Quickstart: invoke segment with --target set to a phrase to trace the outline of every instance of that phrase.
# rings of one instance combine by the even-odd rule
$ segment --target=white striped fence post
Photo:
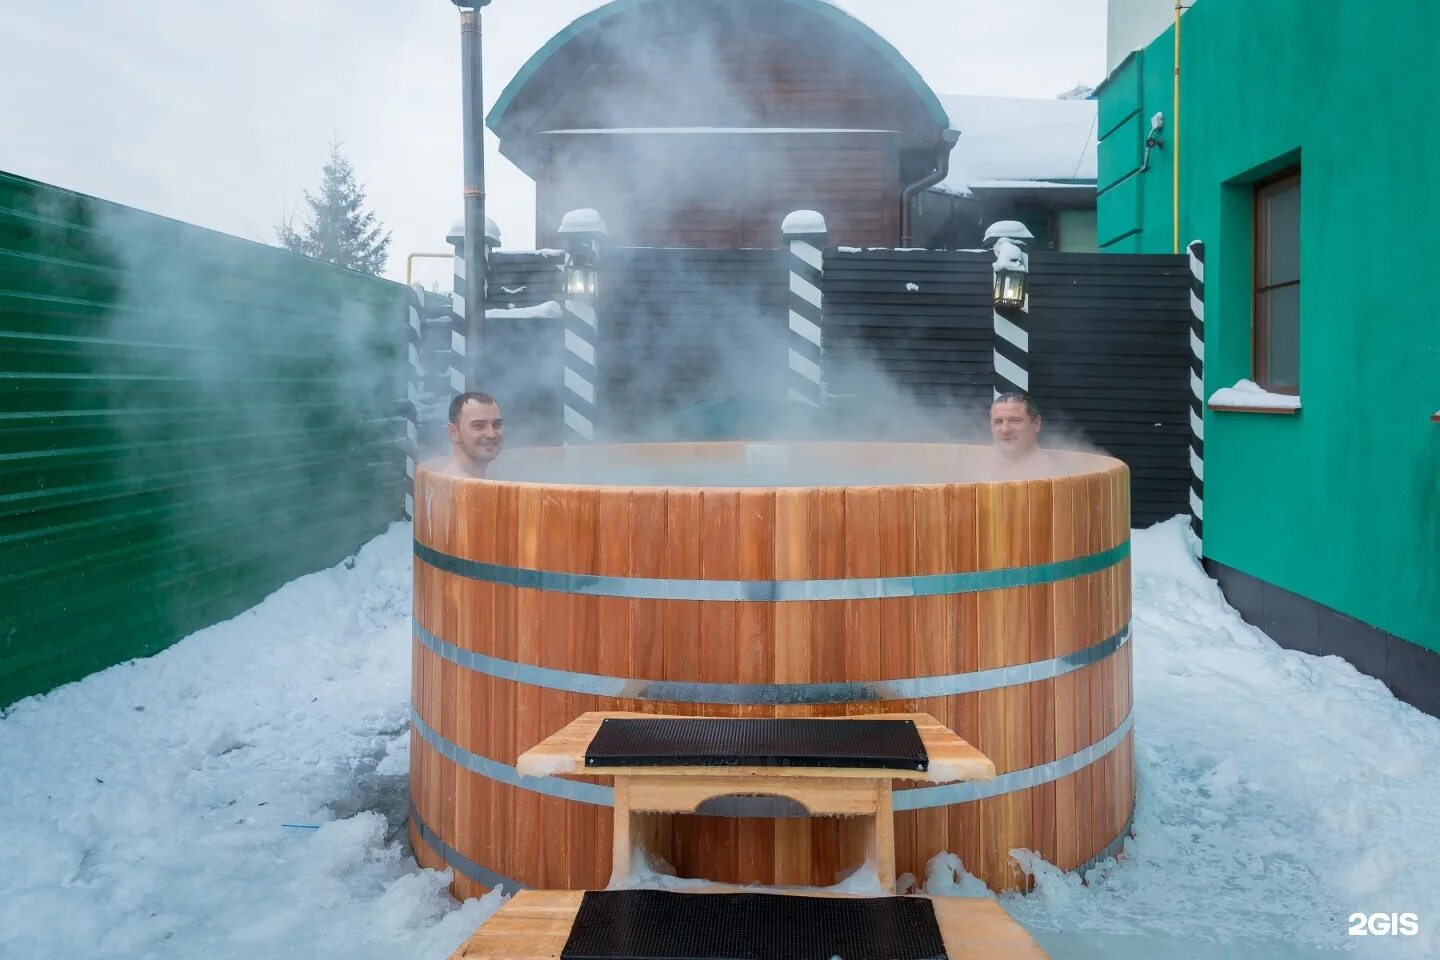
[[[594,443],[600,423],[598,363],[598,295],[600,256],[608,232],[603,217],[594,209],[577,209],[566,214],[559,228],[567,255],[562,306],[564,333],[562,400],[564,445],[568,446]]]
[[[408,340],[407,394],[405,421],[405,519],[410,520],[414,518],[414,485],[416,465],[420,455],[419,431],[421,414],[421,395],[424,388],[425,374],[421,360],[422,338],[423,332],[422,319],[425,291],[421,285],[414,284],[407,288]]]
[[[985,232],[984,241],[993,241],[995,283],[993,315],[993,398],[1008,393],[1030,393],[1029,297],[1028,289],[1019,305],[1001,304],[1001,293],[1006,274],[1021,274],[1028,283],[1029,260],[1023,248],[1025,241],[1035,239],[1030,231],[1019,221],[1001,221],[991,225]]]
[[[1190,487],[1191,525],[1196,538],[1203,543],[1204,443],[1204,368],[1205,364],[1204,297],[1204,243],[1196,239],[1188,245],[1191,286],[1190,296],[1191,316],[1190,336],[1191,358],[1190,384],[1191,388],[1190,409],[1191,440],[1190,459],[1192,471]]]
[[[449,375],[451,399],[466,390],[467,351],[465,334],[466,326],[466,299],[465,228],[463,217],[453,225],[447,239],[454,251],[452,287],[452,311],[451,350]],[[488,264],[492,250],[500,245],[501,239],[500,229],[488,216],[485,221],[485,255]]]
[[[787,400],[813,408],[821,406],[825,398],[823,362],[823,252],[827,242],[828,230],[824,217],[816,211],[798,210],[787,215],[781,227],[786,250],[789,286],[788,305]]]

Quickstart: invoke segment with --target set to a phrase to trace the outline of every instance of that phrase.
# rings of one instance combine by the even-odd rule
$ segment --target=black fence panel
[[[1041,404],[1051,431],[1075,435],[1129,464],[1132,475],[1132,515],[1136,524],[1148,524],[1188,511],[1189,451],[1189,270],[1185,256],[1092,254],[1036,252],[1030,256],[1031,390]]]
[[[611,247],[602,258],[598,348],[600,437],[608,441],[800,436],[988,440],[987,413],[993,382],[992,255],[988,252],[837,248],[826,251],[823,278],[824,379],[829,400],[816,419],[791,417],[798,405],[786,402],[789,282],[784,251]],[[1055,443],[1089,444],[1125,461],[1131,467],[1133,520],[1144,525],[1188,510],[1188,267],[1184,256],[1035,253],[1031,257],[1029,381]],[[518,446],[561,442],[564,323],[559,318],[563,257],[551,254],[497,254],[492,264],[487,381],[506,406],[507,431]]]
[[[991,256],[982,252],[839,248],[826,252],[823,293],[826,386],[836,410],[829,418],[842,430],[882,431],[889,438],[920,438],[971,433],[982,429],[990,395],[992,352]],[[920,415],[896,423],[892,412],[897,409]],[[890,421],[882,424],[870,422],[877,415]]]
[[[598,353],[601,436],[608,440],[690,438],[691,413],[711,405],[736,404],[781,408],[785,397],[787,313],[787,282],[782,251],[761,249],[725,250],[671,248],[612,248],[603,252]]]
[[[535,306],[547,302],[560,300],[563,296],[565,255],[558,251],[495,251],[490,256],[487,289],[488,309],[511,309]]]
[[[491,255],[487,288],[486,350],[481,369],[485,388],[502,404],[507,444],[514,447],[551,446],[561,443],[564,324],[561,317],[565,255],[555,251],[496,252]]]

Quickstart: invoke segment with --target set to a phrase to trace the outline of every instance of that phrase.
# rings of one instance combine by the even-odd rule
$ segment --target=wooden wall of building
[[[503,149],[537,180],[537,240],[541,246],[554,245],[560,217],[571,208],[594,207],[605,216],[615,242],[626,245],[727,248],[780,245],[779,225],[786,213],[799,208],[819,209],[831,225],[831,241],[845,245],[895,245],[900,240],[901,151],[938,141],[939,128],[891,70],[878,67],[872,57],[839,55],[832,44],[770,34],[758,29],[708,30],[698,27],[689,33],[597,46],[594,59],[543,111],[537,111],[530,131],[502,143]]]
[[[825,215],[834,242],[858,246],[894,246],[899,242],[900,184],[898,151],[893,134],[706,134],[698,135],[630,135],[570,137],[537,183],[537,240],[541,247],[560,245],[555,230],[566,211],[582,207],[596,207],[606,219],[614,243],[629,246],[667,246],[712,248],[779,247],[783,217],[795,209],[817,209]]]

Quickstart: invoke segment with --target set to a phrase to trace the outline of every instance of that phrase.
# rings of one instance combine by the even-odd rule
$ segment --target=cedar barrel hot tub
[[[725,716],[787,716],[909,711],[931,713],[995,760],[994,782],[896,786],[897,870],[923,876],[927,859],[947,849],[995,890],[1025,885],[1007,851],[1030,848],[1069,870],[1113,851],[1127,831],[1133,804],[1128,470],[1116,459],[1084,453],[1053,452],[1053,477],[989,482],[977,471],[989,448],[947,444],[708,444],[616,446],[520,451],[497,460],[494,480],[459,479],[422,468],[416,477],[410,838],[422,865],[454,868],[456,895],[471,897],[491,887],[602,888],[609,878],[610,786],[581,777],[520,777],[514,768],[518,755],[586,710],[621,710]],[[677,816],[662,854],[680,875],[723,881],[830,885],[847,866],[844,821],[799,818],[771,798],[736,801],[745,817]]]

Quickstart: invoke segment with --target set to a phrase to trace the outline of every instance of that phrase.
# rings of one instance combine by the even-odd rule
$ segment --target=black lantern
[[[573,256],[565,269],[565,290],[567,297],[574,299],[594,299],[598,292],[598,273],[593,264],[583,262]]]
[[[1024,305],[1028,286],[1028,270],[1022,265],[1018,267],[1002,267],[997,264],[994,270],[993,297],[995,304],[1006,307],[1018,308]]]
[[[562,219],[558,232],[563,239],[567,257],[563,279],[566,297],[572,299],[593,300],[598,296],[599,266],[602,245],[607,235],[607,228],[601,215],[594,209],[585,208],[570,211]]]
[[[998,306],[1009,308],[1020,308],[1025,305],[1028,288],[1028,256],[1024,250],[1024,241],[1035,239],[1030,231],[1019,221],[1000,221],[990,226],[985,233],[985,240],[993,243],[995,262],[993,266],[993,301]]]

